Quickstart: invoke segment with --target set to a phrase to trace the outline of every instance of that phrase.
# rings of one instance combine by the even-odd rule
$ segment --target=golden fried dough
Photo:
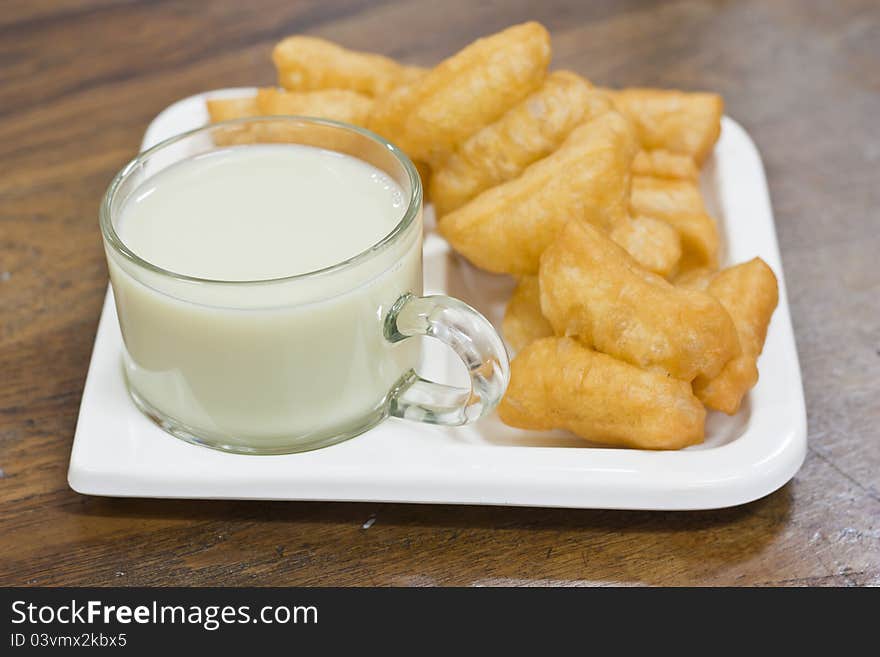
[[[551,325],[541,313],[538,280],[537,276],[522,276],[519,281],[508,303],[502,325],[502,331],[505,339],[514,351],[519,351],[537,339],[553,335],[553,330]]]
[[[205,100],[206,106],[211,122],[215,123],[217,122],[239,118],[258,116],[260,113],[255,96],[247,96],[245,97],[221,98]]]
[[[750,261],[721,271],[709,283],[708,292],[720,301],[732,318],[736,327],[743,354],[729,361],[715,378],[698,377],[694,382],[695,395],[708,407],[731,415],[737,412],[745,393],[754,386],[758,379],[757,358],[762,351],[769,322],[778,302],[778,285],[774,273],[762,259],[756,258]]]
[[[404,123],[410,111],[410,106],[414,101],[417,88],[417,84],[413,81],[399,85],[390,92],[377,99],[370,116],[367,127],[374,132],[381,135],[406,150],[403,141]],[[412,157],[411,152],[406,152]]]
[[[374,101],[368,96],[348,90],[334,89],[306,92],[291,92],[269,87],[258,89],[256,95],[241,97],[212,99],[206,100],[206,105],[211,121],[216,122],[243,117],[283,115],[297,115],[324,118],[346,122],[362,126],[366,125]]]
[[[557,335],[576,336],[589,346],[639,367],[657,369],[687,382],[701,375],[711,378],[718,374],[726,362],[740,354],[740,348],[735,326],[730,316],[716,299],[704,292],[676,288],[666,280],[643,269],[620,247],[594,227],[586,223],[570,221],[541,257],[540,276],[541,308]]]
[[[260,88],[257,93],[256,100],[260,115],[298,115],[322,118],[345,122],[360,126],[365,126],[374,102],[369,96],[352,91],[341,89],[333,89],[304,92],[292,92],[269,88]]]
[[[256,96],[209,99],[205,101],[211,123],[215,123],[235,119],[259,116],[260,112],[256,102]],[[214,142],[219,146],[253,143],[257,140],[251,125],[233,125],[214,129],[212,136]]]
[[[292,36],[281,41],[274,48],[272,57],[278,72],[278,81],[281,86],[292,91],[311,91],[327,89],[344,89],[372,96],[378,96],[388,92],[400,83],[408,82],[422,73],[421,69],[405,67],[391,59],[380,55],[349,50],[324,39],[307,36]]]
[[[260,88],[254,96],[234,98],[206,100],[206,105],[212,122],[244,117],[294,115],[331,119],[365,127],[374,101],[369,97],[352,91],[338,89],[304,92],[289,92],[272,88]],[[214,135],[218,144],[239,144],[261,142],[285,141],[286,127],[276,124],[231,126]],[[300,133],[294,129],[291,139],[297,141]]]
[[[669,224],[661,220],[650,217],[639,216],[631,218],[627,217],[616,224],[609,234],[610,238],[622,247],[646,270],[668,278],[677,270],[682,254],[681,240],[677,231]]]
[[[609,91],[616,108],[627,116],[635,125],[642,145],[647,150],[662,149],[691,156],[698,165],[702,164],[712,149],[720,134],[723,102],[719,95],[712,93],[692,93],[673,90],[638,88]]]
[[[549,35],[544,27],[534,21],[514,26],[491,36],[479,39],[401,89],[393,91],[378,102],[371,128],[395,143],[411,156],[436,166],[442,163],[460,143],[495,120],[541,85],[550,59]]]
[[[397,82],[397,85],[403,85],[410,84],[423,77],[430,69],[418,66],[402,66],[401,74]]]
[[[634,160],[632,168],[633,176],[650,176],[658,178],[667,178],[697,181],[699,177],[699,170],[694,160],[691,156],[660,149],[656,150],[642,150],[638,152]]]
[[[682,258],[680,266],[682,271],[699,267],[717,268],[719,241],[718,231],[715,221],[707,214],[698,185],[694,181],[665,179],[641,176],[634,176],[632,180],[632,192],[630,200],[630,209],[633,215],[647,216],[662,220],[670,224],[678,231],[681,238]]]
[[[519,428],[541,430],[566,429],[587,440],[608,445],[652,449],[676,449],[703,442],[706,410],[694,396],[688,384],[656,372],[644,370],[591,349],[570,338],[549,337],[532,342],[512,360],[510,385],[498,409],[500,418],[507,424]]]
[[[439,217],[457,208],[484,190],[517,177],[529,165],[553,152],[577,125],[608,110],[611,105],[607,95],[591,90],[591,85],[581,77],[569,71],[557,71],[550,74],[540,88],[508,111],[496,121],[476,133],[461,144],[435,173],[431,183],[431,194]]]
[[[617,112],[609,111],[575,129],[556,151],[528,167],[519,177],[485,191],[463,206],[441,218],[437,228],[454,248],[477,266],[490,271],[517,274],[537,273],[540,255],[569,220],[591,222],[608,230],[625,215],[630,189],[630,166],[637,147],[630,124]]]
[[[696,290],[706,291],[717,272],[708,268],[694,268],[679,274],[674,277],[672,282],[678,287]]]

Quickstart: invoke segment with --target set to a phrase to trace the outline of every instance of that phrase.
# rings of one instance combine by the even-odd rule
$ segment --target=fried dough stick
[[[710,378],[716,376],[728,361],[740,354],[740,347],[734,322],[719,301],[705,292],[677,288],[664,279],[643,269],[620,247],[594,227],[585,223],[572,221],[567,224],[557,239],[541,256],[539,279],[542,314],[548,319],[557,335],[574,336],[598,350],[642,368],[652,368],[688,382],[701,375]]]
[[[647,150],[661,149],[691,156],[699,167],[707,158],[720,134],[723,111],[723,99],[715,93],[687,92],[672,90],[641,88],[608,91],[616,108],[629,118],[635,125],[642,146]]]
[[[507,342],[514,351],[519,351],[535,340],[553,335],[553,327],[541,312],[538,276],[525,275],[520,277],[506,308],[502,326],[503,334]],[[660,221],[653,228],[648,225],[657,220],[647,218],[637,218],[622,225],[623,230],[614,229],[610,235],[613,240],[619,244],[632,255],[633,251],[640,252],[649,258],[651,253],[661,253],[669,244],[678,245],[678,234],[669,226]],[[669,230],[668,241],[656,240],[655,235]],[[673,263],[679,256],[674,256]],[[643,244],[635,244],[641,240]]]
[[[606,95],[592,90],[590,84],[580,76],[568,71],[555,71],[549,75],[541,87],[495,121],[465,140],[434,174],[431,183],[431,195],[439,216],[454,210],[487,189],[517,177],[531,164],[555,151],[576,126],[610,109],[611,103]]]
[[[502,326],[502,330],[504,337],[513,350],[518,351],[538,339],[554,335],[553,329],[549,322],[541,313],[539,288],[537,276],[523,276],[519,280],[506,308]]]
[[[625,217],[614,226],[608,236],[626,250],[643,268],[666,278],[676,272],[683,254],[682,243],[678,231],[665,221],[651,217],[637,216]]]
[[[438,229],[458,251],[478,266],[491,271],[520,275],[537,273],[539,256],[569,219],[591,222],[611,232],[612,239],[624,246],[638,262],[651,271],[667,276],[674,272],[682,255],[682,245],[677,231],[661,220],[647,217],[630,218],[627,213],[629,190],[629,169],[636,146],[629,122],[616,112],[608,111],[576,128],[556,151],[526,168],[519,177],[491,188],[456,210],[441,218]]]
[[[668,262],[675,263],[680,255],[678,235],[672,227],[660,221],[645,217],[640,217],[623,222],[613,229],[610,235],[611,239],[620,245],[644,267],[665,276],[665,272],[659,272],[642,262],[636,254],[648,260],[654,257],[654,265],[668,267]],[[520,277],[506,308],[502,328],[505,339],[514,351],[518,351],[537,339],[553,335],[553,327],[541,312],[538,276],[525,275]],[[671,255],[663,253],[671,249],[678,250]]]
[[[257,116],[298,115],[330,119],[365,126],[373,104],[372,99],[362,94],[346,90],[336,89],[306,92],[288,92],[273,88],[260,88],[254,96],[215,99],[205,101],[212,123],[230,119]]]
[[[658,372],[644,370],[591,349],[571,338],[549,337],[532,342],[512,360],[509,387],[498,409],[500,418],[508,425],[533,430],[566,429],[585,439],[606,445],[647,449],[676,449],[703,442],[706,410],[693,395],[689,385]]]
[[[295,115],[310,116],[335,120],[365,127],[374,102],[369,96],[349,90],[339,89],[331,89],[307,92],[287,92],[273,88],[260,88],[257,93],[257,105],[262,115]]]
[[[398,87],[381,98],[375,107],[370,128],[394,142],[412,157],[425,161],[436,168],[454,151],[455,147],[500,116],[539,87],[543,81],[550,58],[550,40],[546,29],[538,23],[530,22],[514,26],[496,34],[477,40],[411,83]]]
[[[259,116],[260,112],[257,102],[257,98],[254,94],[253,96],[209,99],[205,101],[206,106],[211,122],[213,123],[240,118]]]
[[[590,222],[609,230],[626,215],[630,189],[630,166],[637,147],[629,123],[617,112],[606,112],[597,118],[576,128],[556,151],[528,167],[519,177],[485,191],[463,206],[441,218],[438,225],[440,232],[454,248],[479,267],[491,271],[519,275],[537,273],[540,255],[569,220]]]
[[[718,260],[719,238],[716,223],[706,211],[698,185],[694,181],[666,179],[641,176],[634,176],[632,180],[632,191],[630,201],[630,211],[637,216],[646,216],[665,221],[677,230],[681,238],[682,256],[680,267],[682,271],[700,267],[717,268]]]
[[[278,72],[278,85],[292,91],[312,91],[328,89],[344,89],[375,97],[388,93],[396,86],[409,82],[423,74],[425,69],[404,66],[390,58],[375,54],[350,50],[329,41],[315,37],[298,35],[286,38],[276,45],[271,56]]]
[[[732,415],[738,411],[743,397],[758,381],[757,359],[762,350],[770,320],[778,302],[778,285],[774,273],[761,258],[754,259],[721,271],[708,283],[707,291],[721,302],[734,321],[743,353],[728,362],[715,378],[699,377],[692,383],[697,397],[708,407]]]
[[[660,149],[655,150],[640,150],[633,161],[632,170],[634,176],[644,176],[694,181],[699,181],[699,170],[694,160],[691,156]]]

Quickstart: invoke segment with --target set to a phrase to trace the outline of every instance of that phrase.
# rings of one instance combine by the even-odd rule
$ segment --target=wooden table
[[[874,0],[835,2],[531,2],[403,1],[115,2],[108,0],[7,0],[0,15],[0,558],[0,584],[152,585],[713,584],[880,585],[880,179],[880,12]],[[99,200],[113,173],[136,152],[144,129],[155,113],[178,98],[211,88],[273,83],[270,46],[288,33],[311,33],[418,64],[430,64],[483,34],[534,17],[552,30],[555,66],[574,69],[601,84],[715,89],[725,95],[727,110],[755,136],[767,167],[803,372],[809,419],[809,455],[795,480],[767,498],[739,508],[700,513],[658,513],[374,504],[121,500],[79,496],[67,487],[66,470],[76,416],[107,279],[96,216]]]

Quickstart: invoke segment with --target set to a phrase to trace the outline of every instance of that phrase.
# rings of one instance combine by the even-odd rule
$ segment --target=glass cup
[[[390,416],[441,425],[463,425],[490,413],[503,395],[509,376],[508,355],[496,331],[480,313],[461,301],[442,295],[422,296],[422,185],[413,164],[399,149],[369,131],[332,121],[298,117],[249,118],[209,125],[166,140],[135,158],[117,174],[101,201],[100,223],[124,346],[123,363],[128,390],[136,406],[168,432],[186,441],[230,452],[254,454],[292,453],[331,445],[360,434]],[[357,256],[317,271],[269,280],[237,281],[210,280],[168,271],[139,257],[120,238],[116,229],[125,201],[144,181],[175,162],[221,148],[245,148],[254,143],[291,143],[315,146],[355,156],[385,172],[399,184],[409,204],[395,229]],[[419,336],[433,337],[455,350],[470,375],[470,388],[459,388],[421,379],[416,372],[421,350]]]

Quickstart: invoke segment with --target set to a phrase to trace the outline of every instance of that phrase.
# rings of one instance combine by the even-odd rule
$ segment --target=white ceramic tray
[[[591,447],[569,434],[516,431],[492,416],[468,427],[452,429],[390,419],[358,438],[321,450],[285,456],[252,456],[232,455],[188,444],[165,433],[136,410],[126,394],[120,362],[121,340],[112,293],[108,289],[82,400],[68,474],[72,489],[91,495],[182,498],[381,501],[634,509],[699,509],[731,506],[757,499],[784,485],[800,467],[806,450],[806,418],[800,373],[765,177],[759,154],[745,130],[725,116],[721,138],[702,176],[708,206],[721,223],[726,261],[737,262],[759,255],[774,269],[780,281],[780,302],[772,320],[760,364],[760,380],[737,417],[710,414],[706,443],[677,452],[655,452]],[[499,326],[512,281],[476,270],[450,252],[444,240],[429,231],[425,241],[425,291],[442,291],[469,301]],[[144,137],[143,147],[207,122],[201,95],[172,104],[153,121]],[[430,377],[464,384],[460,364],[428,340],[422,367]],[[223,90],[211,95],[234,95],[247,90]]]

